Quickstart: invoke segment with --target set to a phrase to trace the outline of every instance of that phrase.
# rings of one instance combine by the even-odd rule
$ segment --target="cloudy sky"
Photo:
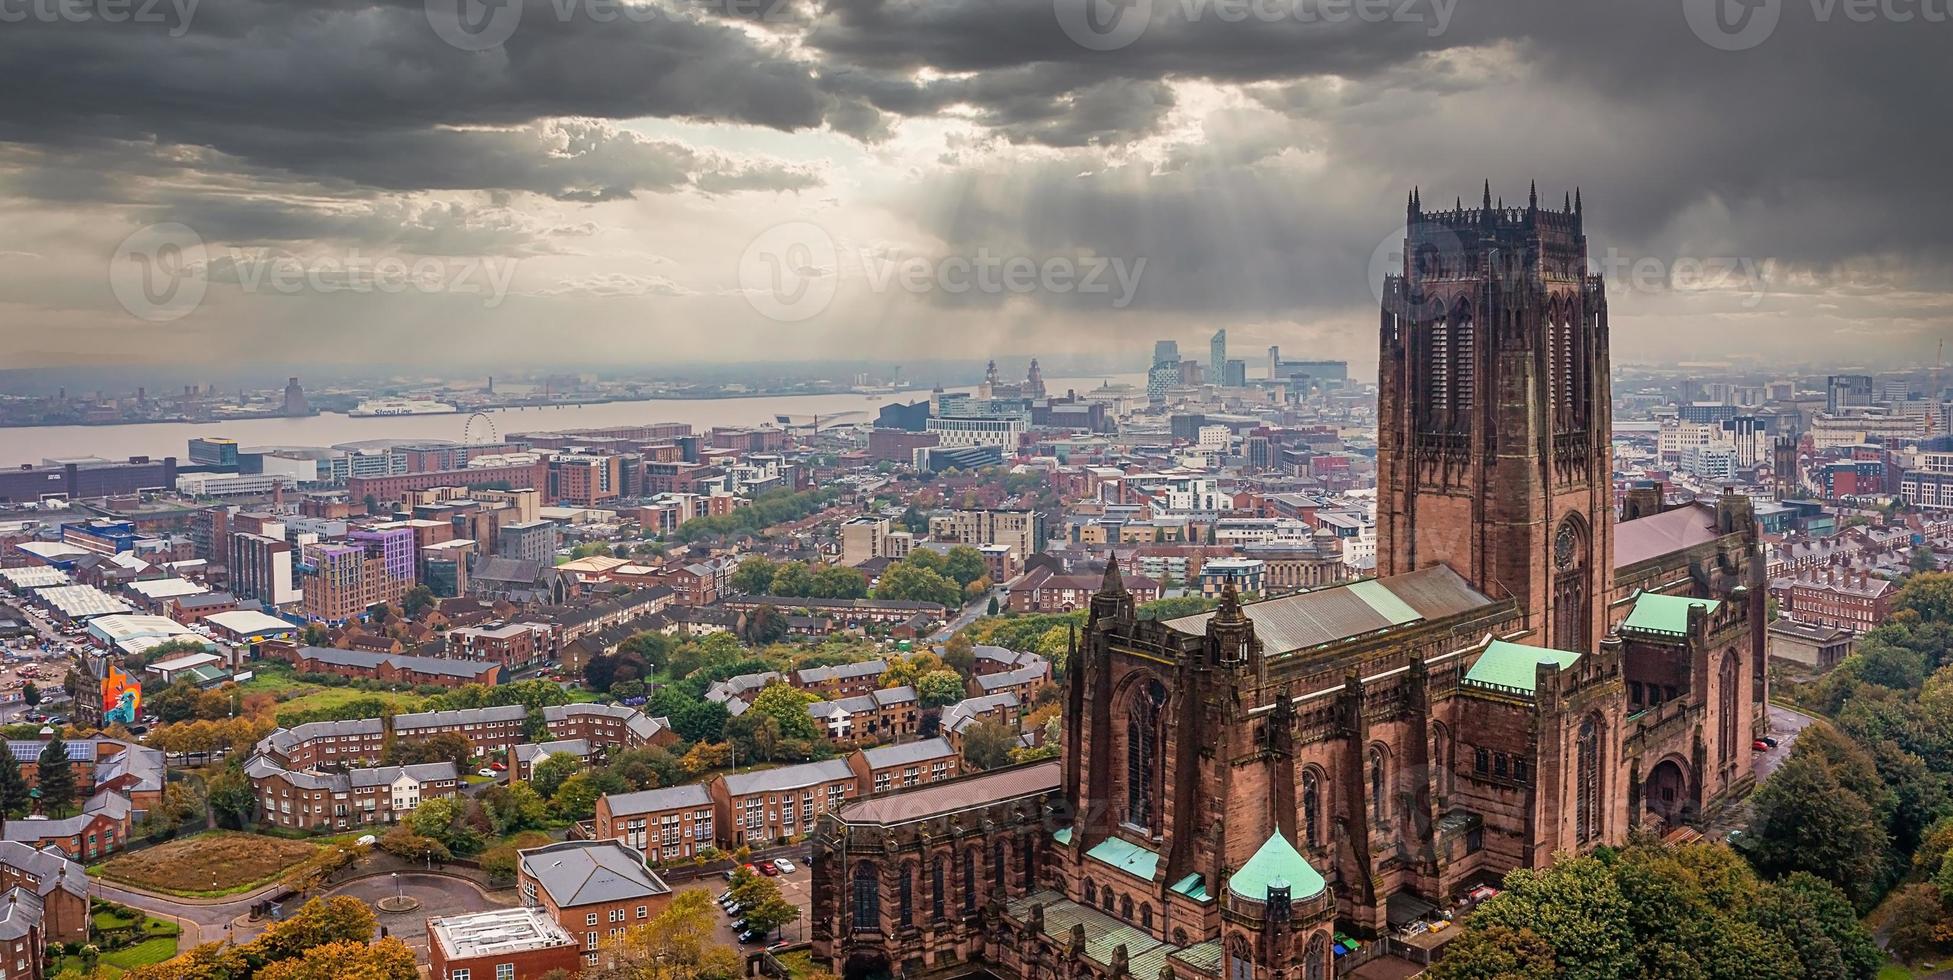
[[[1946,0],[1475,0],[301,0],[0,0],[0,53],[10,96],[0,100],[0,348],[10,366],[219,360],[489,364],[602,358],[621,365],[702,359],[968,356],[1146,348],[1161,335],[1196,349],[1221,325],[1240,349],[1346,357],[1365,375],[1375,362],[1375,289],[1401,231],[1405,193],[1418,185],[1427,205],[1492,192],[1515,204],[1535,179],[1547,203],[1581,188],[1593,255],[1609,278],[1617,361],[1766,356],[1917,363],[1953,325],[1953,194],[1947,188],[1953,37]]]

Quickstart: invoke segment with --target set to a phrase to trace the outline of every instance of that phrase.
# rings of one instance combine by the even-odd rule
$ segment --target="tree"
[[[571,754],[551,755],[532,767],[529,781],[535,793],[542,798],[553,799],[564,782],[577,773],[582,767],[582,762]]]
[[[959,587],[966,587],[985,577],[988,571],[988,565],[980,551],[967,545],[959,545],[949,549],[945,556],[942,571],[945,576],[956,582]]]
[[[442,762],[453,762],[458,772],[466,772],[474,754],[471,743],[465,736],[457,732],[443,732],[432,736],[420,737],[404,741],[396,740],[389,745],[389,754],[392,763],[406,765]]]
[[[849,599],[865,598],[869,594],[867,577],[858,569],[837,565],[825,565],[813,572],[813,595],[820,598]]]
[[[523,781],[514,781],[507,785],[496,785],[483,792],[478,798],[491,815],[497,835],[542,828],[549,819],[548,804],[532,785]]]
[[[998,598],[993,595],[989,601],[987,609],[987,614],[993,616],[998,615],[1000,611],[1000,604]]]
[[[1940,889],[1931,884],[1921,883],[1901,888],[1881,906],[1877,917],[1892,953],[1902,960],[1913,961],[1938,952],[1942,948],[1939,936],[1945,913]]]
[[[967,629],[953,634],[944,645],[941,656],[945,666],[966,678],[973,676],[976,664],[975,651],[975,643]]]
[[[398,938],[389,937],[377,942],[338,941],[309,948],[299,959],[270,963],[256,975],[259,980],[416,980],[418,973],[414,951]]]
[[[442,861],[450,860],[452,855],[440,840],[414,833],[406,823],[396,826],[381,838],[376,845],[382,850],[408,860],[417,862],[433,860]]]
[[[732,980],[741,975],[741,957],[734,950],[715,944],[717,912],[707,891],[693,889],[677,892],[670,903],[648,922],[630,928],[604,943],[603,966],[584,968],[579,975],[587,980]]]
[[[25,704],[30,707],[38,705],[42,699],[41,691],[32,682],[22,684],[22,698]]]
[[[594,816],[597,799],[609,793],[620,793],[628,791],[630,787],[614,774],[602,771],[578,773],[563,781],[552,798],[552,803],[559,816],[569,820],[586,820]]]
[[[798,561],[791,561],[778,565],[767,592],[773,595],[791,597],[803,597],[812,594],[814,578],[806,563]]]
[[[763,556],[754,555],[746,558],[736,567],[729,581],[730,586],[733,590],[750,595],[760,595],[769,593],[778,567],[776,563]]]
[[[742,628],[742,637],[747,643],[757,646],[761,646],[777,642],[787,635],[789,626],[786,616],[771,604],[762,604],[754,609],[746,618]]]
[[[927,551],[917,551],[903,562],[891,566],[884,571],[874,591],[875,598],[887,600],[920,601],[940,603],[948,608],[960,605],[961,589],[954,581],[916,561],[917,556],[933,554]]]
[[[915,686],[918,696],[924,707],[942,707],[961,701],[965,695],[965,686],[962,677],[953,670],[942,669],[932,671],[921,676]]]
[[[1845,790],[1830,766],[1816,751],[1807,751],[1802,737],[1789,759],[1757,790],[1753,798],[1752,857],[1761,872],[1780,875],[1803,870],[1840,887],[1863,910],[1877,897],[1883,879],[1887,837],[1877,815],[1861,796]]]
[[[1501,923],[1466,929],[1447,947],[1446,956],[1433,971],[1433,976],[1445,980],[1552,980],[1560,975],[1551,945],[1529,928],[1514,929]]]
[[[413,833],[437,841],[452,855],[467,855],[482,850],[485,835],[478,829],[463,820],[470,802],[458,797],[437,797],[422,800],[406,819],[405,824]]]
[[[30,812],[32,801],[18,762],[10,752],[0,751],[0,812],[8,819],[18,819],[25,816]]]
[[[417,616],[421,612],[435,605],[437,601],[430,588],[423,584],[417,584],[407,590],[402,599],[402,610],[409,617]]]
[[[253,786],[243,771],[240,754],[233,754],[220,772],[210,778],[205,798],[219,826],[231,829],[243,829],[250,825],[256,813],[257,801]]]
[[[788,739],[816,740],[822,738],[821,729],[807,710],[807,705],[819,699],[785,684],[772,684],[761,690],[751,703],[747,713],[769,718],[777,722],[780,737]]]
[[[974,723],[963,731],[963,753],[966,763],[972,768],[978,770],[988,770],[1009,764],[1011,751],[1018,745],[1018,736],[1008,726],[994,719],[986,718]]]
[[[72,766],[66,744],[57,733],[45,746],[38,759],[36,787],[40,792],[40,804],[44,812],[53,816],[63,816],[75,805],[76,785]]]

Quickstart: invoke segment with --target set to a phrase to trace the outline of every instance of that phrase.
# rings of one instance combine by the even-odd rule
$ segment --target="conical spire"
[[[1239,623],[1245,619],[1237,589],[1233,581],[1228,581],[1225,585],[1214,617],[1215,621],[1223,623]]]
[[[1536,180],[1532,182],[1529,194],[1529,210],[1537,210],[1538,202]]]
[[[1106,595],[1122,594],[1126,591],[1124,587],[1115,551],[1109,558],[1099,593]]]
[[[1563,210],[1569,213],[1572,211],[1572,204],[1571,195],[1563,193]]]
[[[1489,178],[1484,182],[1483,200],[1482,207],[1489,210],[1493,204],[1492,196],[1490,191]]]
[[[1576,214],[1582,213],[1582,206],[1580,190],[1577,186],[1574,196],[1574,202],[1573,207]]]

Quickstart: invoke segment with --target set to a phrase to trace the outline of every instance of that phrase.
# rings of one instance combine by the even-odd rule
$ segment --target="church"
[[[1328,980],[1378,955],[1429,956],[1432,936],[1403,930],[1513,869],[1543,867],[1560,855],[1697,825],[1752,788],[1751,742],[1767,725],[1764,592],[1757,526],[1747,497],[1666,507],[1658,488],[1615,489],[1612,473],[1609,346],[1604,282],[1588,273],[1582,204],[1495,206],[1487,186],[1481,206],[1428,211],[1410,195],[1402,273],[1387,277],[1379,326],[1378,577],[1245,604],[1230,592],[1212,612],[1164,621],[1140,620],[1116,564],[1109,566],[1067,663],[1061,758],[977,774],[854,803],[822,818],[814,835],[813,946],[846,979],[988,976],[1030,980]]]

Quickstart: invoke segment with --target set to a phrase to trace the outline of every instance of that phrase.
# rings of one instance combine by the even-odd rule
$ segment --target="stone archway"
[[[1694,817],[1689,776],[1685,765],[1671,756],[1663,760],[1652,769],[1645,783],[1644,798],[1648,814],[1655,820],[1660,821],[1662,831],[1669,830]]]

